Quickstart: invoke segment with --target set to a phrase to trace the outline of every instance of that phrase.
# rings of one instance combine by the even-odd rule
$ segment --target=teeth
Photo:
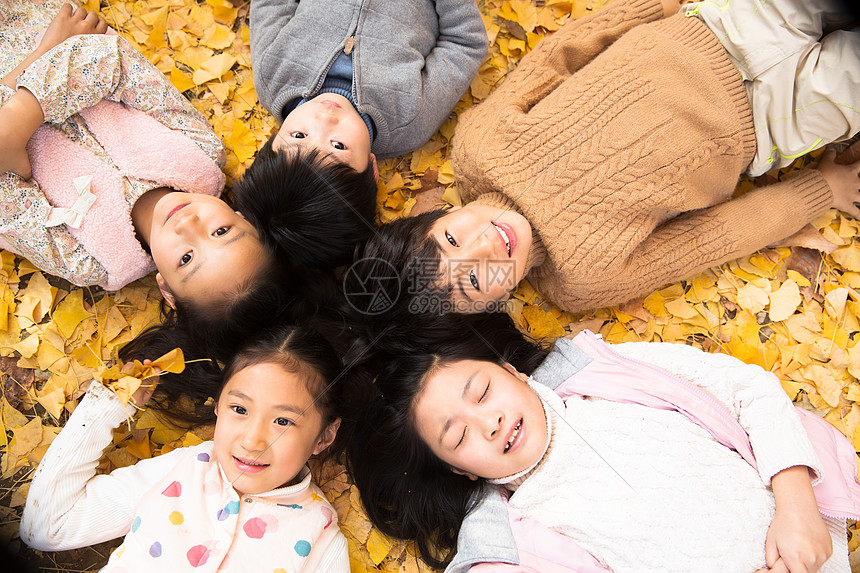
[[[510,448],[518,435],[522,425],[522,420],[520,420],[514,429],[510,438],[505,447],[504,451],[507,452]]]
[[[510,256],[511,252],[510,240],[505,231],[499,226],[494,223],[494,225],[497,230],[500,234],[505,242],[507,250],[508,255]]]

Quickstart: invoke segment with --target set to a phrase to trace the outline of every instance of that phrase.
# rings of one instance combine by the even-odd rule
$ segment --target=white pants
[[[786,166],[796,158],[829,143],[849,138],[860,131],[860,27],[850,31],[833,29],[851,24],[856,25],[860,10],[858,0],[707,0],[682,7],[682,12],[689,16],[698,16],[718,37],[746,81],[756,132],[757,152],[747,171],[751,176],[759,175],[770,169]]]

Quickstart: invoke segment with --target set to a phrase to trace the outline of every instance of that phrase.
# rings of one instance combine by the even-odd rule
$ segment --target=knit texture
[[[660,21],[663,9],[656,0],[616,0],[591,16],[570,22],[536,46],[488,99],[461,116],[454,140],[453,163],[461,194],[466,203],[488,193],[500,194],[531,222],[547,255],[527,276],[539,291],[565,310],[576,311],[616,304],[721,263],[752,252],[789,235],[832,206],[832,193],[818,171],[807,171],[787,181],[754,190],[739,198],[731,198],[739,177],[754,156],[755,138],[750,108],[742,78],[715,35],[699,20],[678,15]]]

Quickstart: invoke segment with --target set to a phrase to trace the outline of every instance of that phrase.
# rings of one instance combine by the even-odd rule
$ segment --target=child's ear
[[[517,378],[526,383],[529,377],[525,374],[518,371],[509,363],[505,362],[502,366]]]
[[[370,156],[370,162],[372,166],[374,177],[377,183],[379,178],[379,174],[377,162],[375,155],[375,154],[371,153]]]
[[[341,418],[337,418],[326,426],[319,435],[317,443],[313,451],[314,455],[318,454],[327,448],[334,440],[337,434],[337,432],[341,423]]]
[[[478,476],[472,473],[461,470],[452,466],[449,466],[452,472],[458,475],[462,475],[468,477],[472,481],[477,481]]]
[[[160,273],[156,273],[156,280],[160,291],[165,300],[169,306],[175,310],[175,298],[173,294],[168,285]]]

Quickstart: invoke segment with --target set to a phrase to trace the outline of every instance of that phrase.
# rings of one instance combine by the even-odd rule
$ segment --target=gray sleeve
[[[298,0],[251,0],[249,19],[250,41],[252,68],[254,72],[255,88],[262,104],[266,109],[270,109],[273,97],[266,89],[266,85],[263,80],[262,63],[269,48],[277,45],[277,37],[286,30],[298,7]]]
[[[424,122],[409,127],[413,134],[411,147],[417,148],[429,139],[451,112],[475,76],[487,52],[488,39],[481,15],[474,0],[438,0],[435,5],[439,26],[439,33],[435,47],[426,57],[421,80],[425,103],[423,116],[439,118],[436,124]]]

